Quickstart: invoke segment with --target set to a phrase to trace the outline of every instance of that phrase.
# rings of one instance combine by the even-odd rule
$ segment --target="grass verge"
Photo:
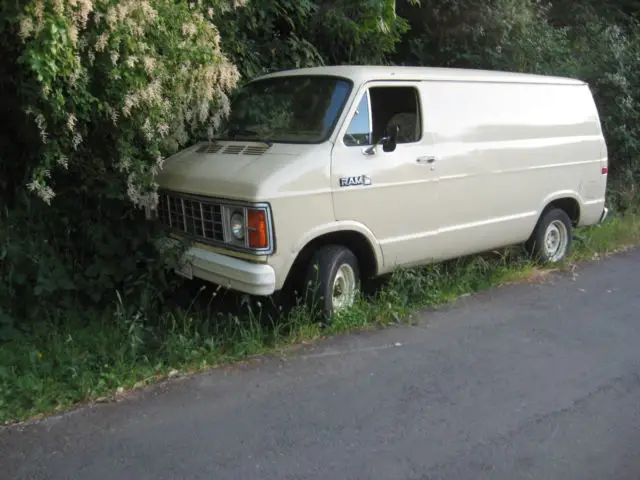
[[[59,312],[35,325],[28,334],[17,335],[0,346],[0,425],[65,410],[78,403],[99,400],[183,372],[197,371],[297,344],[314,341],[323,336],[350,330],[410,321],[412,313],[423,307],[441,305],[467,293],[476,292],[507,281],[517,281],[533,276],[538,270],[516,248],[424,268],[399,271],[371,299],[359,301],[353,308],[337,317],[330,328],[324,331],[310,321],[304,309],[295,309],[286,315],[269,315],[258,306],[243,313],[206,313],[202,311],[173,309],[157,316],[145,316],[144,310],[118,297],[113,309],[107,312]],[[602,225],[578,231],[573,254],[566,267],[578,261],[595,259],[629,246],[640,244],[640,214],[631,213],[624,216],[612,217]]]

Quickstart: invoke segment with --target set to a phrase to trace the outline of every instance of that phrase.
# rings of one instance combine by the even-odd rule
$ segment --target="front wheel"
[[[327,321],[336,313],[353,305],[360,287],[360,272],[357,259],[351,250],[339,245],[329,245],[321,248],[314,253],[309,264],[306,275],[307,301],[312,310],[318,312]]]
[[[540,263],[557,263],[562,261],[569,255],[572,242],[572,223],[565,210],[554,208],[546,212],[541,218],[536,226],[532,235],[525,245],[526,250]]]

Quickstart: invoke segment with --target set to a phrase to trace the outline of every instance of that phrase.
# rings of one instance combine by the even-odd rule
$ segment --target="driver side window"
[[[393,132],[396,137],[397,144],[418,143],[422,137],[420,99],[418,91],[414,86],[373,86],[364,93],[343,139],[345,146],[369,146]]]
[[[372,137],[371,116],[369,106],[369,92],[365,91],[344,137],[343,141],[347,146],[370,145]]]

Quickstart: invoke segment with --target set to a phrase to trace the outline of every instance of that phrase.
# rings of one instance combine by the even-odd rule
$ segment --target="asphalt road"
[[[420,325],[336,338],[284,358],[271,358],[243,367],[226,368],[145,391],[116,404],[104,404],[33,424],[0,430],[0,479],[213,479],[217,480],[288,479],[378,479],[401,480],[435,479],[640,480],[640,272],[640,250],[581,267],[573,276],[555,276],[542,284],[507,286],[460,300],[455,306],[421,315]]]

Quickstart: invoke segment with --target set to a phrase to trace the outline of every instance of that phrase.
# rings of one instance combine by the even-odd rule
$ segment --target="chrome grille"
[[[222,206],[214,202],[201,200],[185,195],[174,192],[160,191],[159,195],[158,214],[159,221],[164,225],[179,232],[206,240],[220,242],[224,241]]]

